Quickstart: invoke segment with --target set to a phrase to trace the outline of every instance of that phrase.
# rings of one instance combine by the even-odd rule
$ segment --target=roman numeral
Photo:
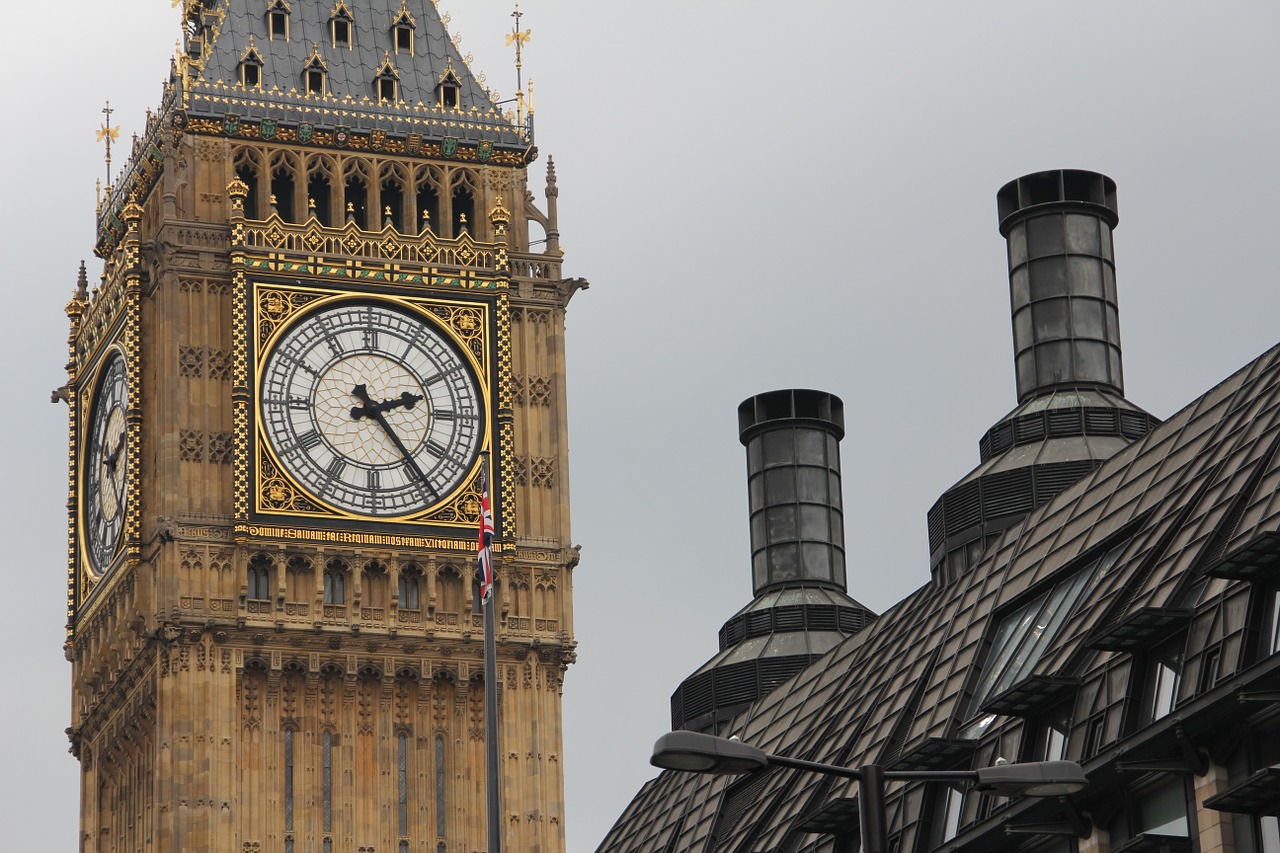
[[[370,469],[367,474],[367,487],[372,490],[376,490],[380,488],[380,472],[376,469]]]
[[[335,480],[340,480],[343,473],[347,466],[346,461],[340,457],[334,456],[326,469],[328,475]]]
[[[312,430],[298,437],[298,442],[301,447],[306,450],[312,450],[321,443],[321,435],[317,431]]]

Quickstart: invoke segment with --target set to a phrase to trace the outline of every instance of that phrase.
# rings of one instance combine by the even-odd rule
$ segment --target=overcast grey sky
[[[736,438],[736,405],[748,395],[781,387],[816,387],[844,398],[848,431],[843,448],[851,594],[879,612],[928,579],[925,512],[940,493],[976,464],[978,437],[1015,403],[1004,245],[996,229],[995,192],[1004,182],[1040,168],[1092,168],[1118,181],[1120,218],[1116,248],[1127,397],[1164,418],[1280,339],[1280,291],[1273,266],[1280,220],[1279,4],[1272,2],[830,2],[525,0],[525,74],[535,82],[539,150],[556,158],[566,272],[593,282],[570,303],[568,356],[574,539],[584,547],[574,586],[579,661],[564,683],[568,850],[591,851],[645,779],[651,742],[669,727],[669,696],[680,680],[715,652],[717,627],[750,598],[744,459]],[[71,1],[68,5],[12,4],[0,69],[7,83],[3,220],[10,409],[2,422],[5,611],[0,702],[0,848],[75,850],[78,766],[65,750],[70,668],[62,656],[65,586],[66,408],[46,402],[65,377],[66,304],[82,257],[93,279],[94,179],[104,174],[95,132],[108,97],[126,141],[158,102],[179,23],[166,0]],[[511,24],[507,2],[442,0],[478,70],[509,95],[515,74],[502,37]]]

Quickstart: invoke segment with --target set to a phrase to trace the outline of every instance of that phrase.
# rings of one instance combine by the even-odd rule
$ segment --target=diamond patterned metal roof
[[[977,566],[948,586],[925,585],[734,719],[723,732],[773,753],[850,766],[887,760],[954,739],[958,730],[973,721],[963,718],[997,620],[1104,550],[1126,542],[1122,555],[1058,631],[1028,677],[1060,687],[1077,678],[1070,758],[1089,762],[1094,753],[1083,754],[1090,719],[1119,720],[1128,695],[1131,650],[1098,650],[1092,641],[1130,624],[1147,624],[1149,614],[1191,610],[1186,663],[1175,706],[1191,711],[1270,667],[1251,665],[1247,652],[1221,653],[1214,677],[1196,677],[1204,645],[1229,651],[1244,628],[1223,616],[1251,591],[1247,580],[1205,574],[1225,550],[1228,561],[1280,532],[1280,357],[1278,346],[1255,360],[1001,534]],[[780,849],[808,850],[820,837],[797,838],[802,822],[814,816],[814,796],[826,801],[856,795],[856,785],[805,773],[773,773],[749,805],[735,804],[732,821],[719,819],[732,778],[667,771],[646,785],[598,848],[613,853],[669,850],[739,853]],[[1023,719],[993,716],[970,757],[974,767],[991,765],[1019,738]],[[890,825],[903,831],[903,850],[914,844],[910,833],[924,832],[900,786],[889,790]],[[1193,738],[1212,736],[1190,715],[1181,721]],[[1102,744],[1120,744],[1127,735],[1100,728]],[[957,846],[971,841],[963,828]]]

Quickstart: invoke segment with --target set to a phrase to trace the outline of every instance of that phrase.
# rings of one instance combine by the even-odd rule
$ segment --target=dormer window
[[[398,75],[387,54],[384,54],[384,60],[374,79],[375,95],[379,101],[388,102],[395,102],[398,98]]]
[[[401,8],[398,14],[393,20],[391,33],[394,47],[397,53],[412,53],[414,32],[416,25],[414,18],[410,14],[407,7],[407,0],[402,0]]]
[[[331,12],[330,24],[332,43],[335,48],[340,47],[351,48],[353,39],[354,20],[344,1],[340,0]]]
[[[291,10],[285,0],[273,0],[267,11],[268,34],[271,39],[283,39],[287,41],[289,37],[289,19]]]
[[[319,54],[319,46],[315,43],[311,56],[304,67],[303,74],[304,92],[309,95],[322,96],[326,94],[327,68]]]
[[[447,109],[457,109],[459,105],[460,82],[452,67],[451,57],[447,62],[444,73],[440,76],[437,86],[438,105]]]
[[[241,58],[239,68],[241,85],[248,89],[261,87],[262,82],[262,74],[263,62],[260,55],[257,51],[252,36],[250,36],[249,45]]]

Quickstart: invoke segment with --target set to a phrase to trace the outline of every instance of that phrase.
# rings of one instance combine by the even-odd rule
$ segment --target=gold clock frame
[[[331,287],[319,282],[288,283],[246,276],[245,291],[248,326],[244,353],[236,353],[246,367],[245,377],[253,386],[242,390],[253,414],[235,418],[236,465],[243,464],[245,477],[237,476],[238,509],[236,524],[238,534],[321,540],[333,539],[333,531],[304,531],[291,525],[339,525],[345,530],[380,530],[392,527],[407,531],[472,532],[479,514],[479,457],[458,484],[431,508],[402,516],[374,518],[324,503],[287,472],[272,449],[261,425],[260,372],[280,338],[302,314],[327,306],[351,302],[380,303],[421,317],[449,340],[476,374],[486,424],[479,444],[482,452],[493,452],[496,433],[501,427],[493,399],[503,397],[498,360],[510,345],[501,346],[500,338],[509,336],[506,293],[497,294],[497,299],[455,299],[446,295],[382,290],[371,292]],[[364,541],[360,536],[338,537],[338,541]]]

